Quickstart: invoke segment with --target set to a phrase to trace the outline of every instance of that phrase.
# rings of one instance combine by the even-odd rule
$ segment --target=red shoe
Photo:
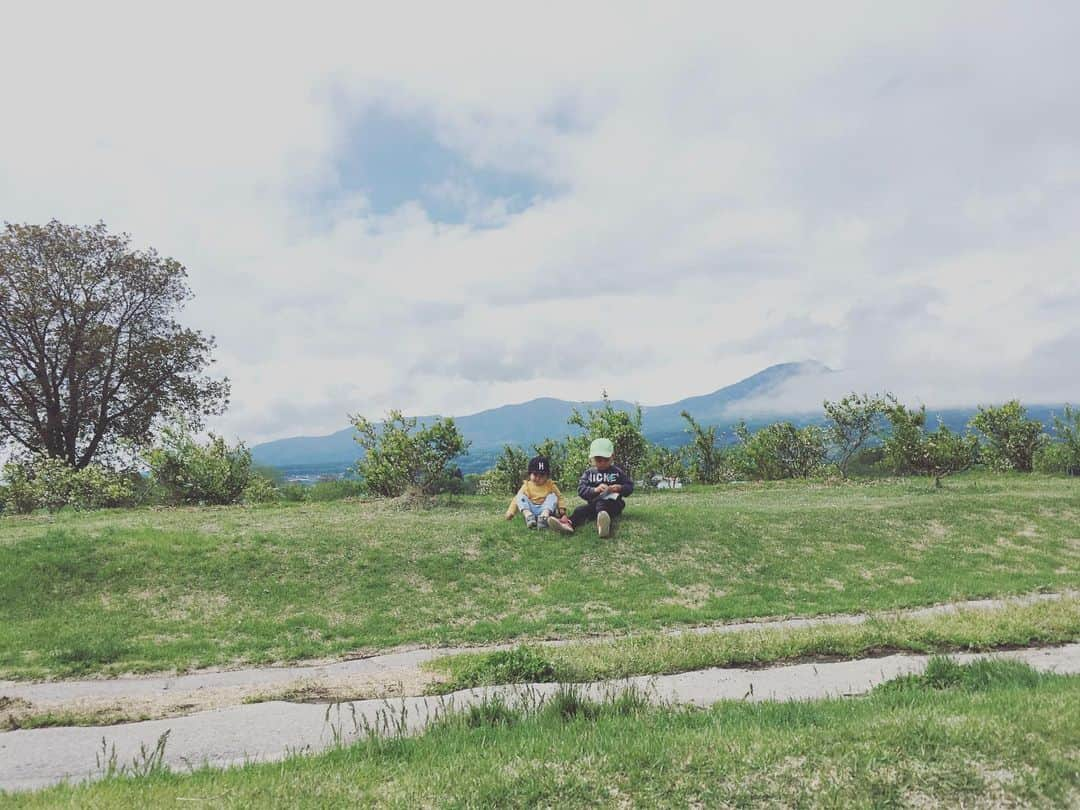
[[[565,534],[573,533],[574,528],[569,518],[564,516],[560,518],[551,517],[548,521],[548,527]]]

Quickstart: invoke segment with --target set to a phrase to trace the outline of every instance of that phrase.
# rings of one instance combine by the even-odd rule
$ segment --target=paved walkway
[[[364,725],[379,726],[388,718],[392,725],[399,720],[409,733],[417,732],[448,707],[461,708],[494,694],[502,694],[511,702],[550,695],[560,687],[556,683],[465,690],[443,698],[423,697],[359,701],[331,706],[274,702],[239,706],[181,717],[106,727],[74,727],[11,731],[0,735],[0,790],[29,790],[67,780],[91,779],[101,775],[95,759],[105,744],[122,766],[140,760],[140,749],[152,751],[163,734],[168,733],[163,762],[178,770],[204,765],[222,767],[247,761],[272,761],[300,751],[315,752],[362,736]],[[924,669],[928,656],[896,655],[886,657],[833,663],[803,664],[765,669],[712,669],[667,676],[640,677],[581,686],[584,692],[598,698],[632,685],[644,691],[653,700],[706,706],[720,700],[808,699],[862,694],[883,681]],[[985,655],[954,655],[961,662],[981,657],[1022,660],[1043,671],[1080,674],[1080,643],[1062,647],[1011,651]]]
[[[332,699],[380,698],[419,695],[437,677],[420,669],[421,664],[433,658],[458,653],[506,649],[515,645],[501,645],[478,648],[456,647],[408,649],[360,659],[299,665],[228,670],[204,670],[192,674],[42,682],[0,681],[0,696],[29,703],[25,713],[122,711],[131,717],[164,718],[238,705],[252,698],[272,697],[291,692]],[[741,632],[749,629],[786,628],[859,624],[869,619],[867,613],[717,625],[669,631],[672,635]],[[1013,605],[1060,599],[1060,594],[1033,594],[1015,598],[967,601],[874,615],[915,618],[969,610],[993,610]],[[592,640],[603,641],[613,636],[538,642],[549,646]]]

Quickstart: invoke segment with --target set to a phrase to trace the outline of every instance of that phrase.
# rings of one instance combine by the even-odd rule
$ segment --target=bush
[[[657,445],[651,445],[641,468],[644,485],[650,488],[654,486],[653,479],[658,476],[673,488],[676,481],[684,478],[687,473],[684,448],[674,450]]]
[[[769,425],[751,435],[745,423],[741,423],[734,429],[739,442],[733,461],[736,470],[741,474],[754,479],[773,480],[799,477],[806,478],[822,469],[826,461],[826,445],[825,432],[818,426],[808,426],[800,429],[788,421]]]
[[[1055,474],[1080,475],[1080,410],[1066,405],[1062,416],[1054,416],[1054,428],[1052,437],[1038,449],[1033,460],[1033,467],[1040,472]]]
[[[223,438],[212,434],[206,444],[199,444],[191,435],[185,424],[167,427],[163,432],[161,445],[150,451],[146,458],[154,480],[160,484],[172,502],[192,504],[230,504],[240,502],[253,478],[251,453],[241,441],[231,448]]]
[[[925,405],[916,411],[894,402],[886,408],[886,415],[892,427],[891,434],[885,439],[884,452],[886,462],[899,474],[921,473],[932,478],[936,486],[940,486],[943,477],[969,468],[975,463],[978,452],[978,442],[975,436],[956,434],[941,424],[934,433],[927,431]]]
[[[887,403],[884,397],[850,393],[837,402],[824,401],[824,409],[828,422],[826,430],[829,441],[832,445],[834,462],[842,477],[847,477],[850,464],[866,443],[878,430]]]
[[[357,464],[357,471],[367,492],[385,497],[397,497],[411,490],[430,495],[446,490],[456,476],[450,461],[466,453],[469,443],[462,436],[452,419],[439,419],[417,431],[417,418],[405,418],[400,411],[391,410],[383,423],[378,425],[360,416],[351,417],[357,432],[356,440],[365,451],[365,455]]]
[[[583,413],[575,409],[567,423],[581,428],[585,433],[567,439],[565,469],[574,478],[591,465],[588,452],[591,441],[596,438],[608,438],[614,443],[614,462],[632,478],[640,474],[649,444],[642,431],[642,412],[639,405],[632,414],[616,409],[611,404],[608,395],[604,391],[602,407],[589,409]]]
[[[529,457],[523,449],[507,444],[503,448],[496,460],[495,465],[484,474],[480,489],[485,494],[514,495],[519,489],[522,483],[527,477],[527,472]]]
[[[987,443],[982,449],[983,460],[990,466],[1000,471],[1013,470],[1027,472],[1032,471],[1035,454],[1048,439],[1041,422],[1027,419],[1025,410],[1017,400],[1013,400],[999,407],[980,408],[969,424],[986,438]]]
[[[66,507],[80,510],[134,505],[139,474],[131,471],[114,471],[97,464],[91,464],[81,469],[72,468],[63,460],[39,455],[24,461],[5,464],[0,492],[5,511],[27,513],[43,508],[53,511]]]
[[[279,500],[278,488],[273,481],[261,475],[252,475],[243,491],[241,498],[242,502],[246,504],[267,503]]]
[[[704,427],[694,420],[688,411],[683,410],[680,415],[688,424],[687,432],[691,435],[691,442],[685,452],[689,456],[690,474],[696,483],[710,484],[719,483],[725,476],[724,452],[717,444],[717,426]],[[662,455],[657,461],[673,463],[673,459],[665,459]],[[658,470],[661,475],[665,474]]]

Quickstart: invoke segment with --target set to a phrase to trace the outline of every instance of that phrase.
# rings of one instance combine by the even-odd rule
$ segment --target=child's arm
[[[583,472],[579,480],[578,493],[583,500],[590,501],[595,498],[596,494],[595,490],[591,487],[588,478],[589,469]]]
[[[506,520],[512,520],[519,510],[517,502],[517,497],[523,493],[523,486],[512,498],[504,516]]]
[[[557,511],[560,516],[566,513],[566,508],[563,494],[561,492],[557,484],[552,481],[552,487],[557,497]]]

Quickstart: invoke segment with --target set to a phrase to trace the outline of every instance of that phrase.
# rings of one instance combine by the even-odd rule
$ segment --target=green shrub
[[[1054,417],[1053,436],[1037,450],[1033,461],[1033,468],[1040,472],[1055,474],[1080,475],[1080,410],[1066,405],[1062,415]]]
[[[6,464],[3,471],[3,484],[0,489],[5,511],[27,513],[40,509],[53,511],[68,507],[81,510],[132,505],[135,501],[139,474],[129,471],[114,471],[97,464],[91,464],[81,469],[69,466],[64,460],[40,455],[25,461]]]
[[[734,452],[733,466],[741,474],[754,479],[773,480],[811,476],[824,468],[827,453],[825,432],[819,427],[811,425],[800,429],[790,422],[781,422],[768,425],[751,435],[745,423],[740,423],[734,430],[739,443]]]
[[[492,468],[484,474],[484,482],[481,490],[486,494],[514,495],[528,475],[528,466],[529,456],[522,448],[507,444],[503,448]]]
[[[850,466],[867,442],[878,432],[887,402],[885,397],[851,393],[836,402],[824,401],[824,408],[827,421],[826,431],[829,442],[832,446],[832,457],[837,469],[842,477],[847,477]]]
[[[241,499],[244,504],[268,503],[279,500],[278,489],[273,481],[261,475],[252,475],[242,493]]]
[[[978,452],[978,441],[975,436],[954,433],[942,424],[933,432],[927,431],[925,405],[916,411],[893,401],[886,409],[886,415],[891,425],[891,433],[884,442],[885,461],[899,474],[924,474],[933,479],[936,486],[940,486],[942,477],[968,469],[975,463]]]
[[[366,452],[355,468],[367,492],[385,497],[397,497],[411,490],[426,494],[434,494],[451,489],[452,479],[459,478],[451,464],[452,460],[467,453],[469,443],[464,439],[452,418],[438,419],[417,431],[417,418],[405,418],[400,411],[391,410],[383,423],[376,424],[360,416],[351,417],[357,433],[356,440]]]
[[[669,486],[674,486],[675,481],[684,478],[687,473],[685,458],[685,448],[671,449],[657,445],[651,445],[641,468],[644,485],[650,488],[654,487],[653,479],[657,476],[667,482]],[[695,481],[700,480],[695,477]]]
[[[705,484],[716,484],[727,477],[726,473],[729,469],[725,463],[725,453],[717,444],[717,435],[718,427],[714,425],[706,427],[699,424],[688,411],[683,410],[680,415],[688,424],[687,431],[691,437],[691,444],[684,450],[689,459],[689,474],[695,482]],[[660,453],[656,459],[660,467],[666,467],[671,470],[675,469],[676,460]],[[660,468],[653,472],[670,479]],[[680,455],[679,464],[684,459]]]
[[[969,424],[986,438],[986,443],[982,450],[983,460],[994,469],[1001,471],[1013,470],[1027,472],[1032,471],[1034,456],[1048,439],[1041,421],[1026,419],[1026,411],[1017,400],[1013,400],[999,407],[980,408]]]
[[[230,504],[240,502],[253,478],[251,453],[242,442],[230,447],[223,438],[212,434],[206,444],[200,444],[193,438],[184,424],[167,427],[163,432],[161,445],[151,450],[146,459],[155,481],[159,483],[172,502],[194,504]]]
[[[597,438],[609,438],[614,444],[614,461],[632,478],[639,476],[650,444],[643,434],[642,410],[638,405],[632,414],[613,407],[606,392],[604,392],[602,407],[588,409],[584,412],[574,409],[567,423],[582,429],[583,434],[568,438],[565,444],[566,450],[565,470],[576,489],[576,478],[591,465],[588,452],[591,441]]]

